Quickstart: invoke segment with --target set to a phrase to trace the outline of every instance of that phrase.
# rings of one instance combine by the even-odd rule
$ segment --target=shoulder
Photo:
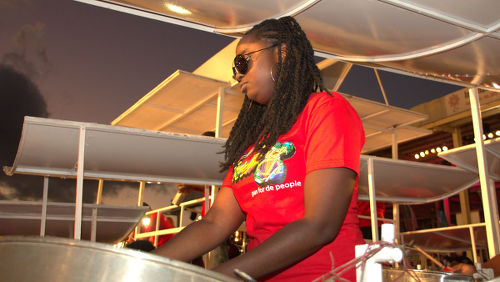
[[[307,103],[307,105],[316,106],[325,104],[329,104],[333,106],[344,106],[348,105],[350,107],[349,103],[340,93],[336,92],[318,92],[314,93],[311,93]]]
[[[312,93],[309,98],[305,108],[308,112],[316,112],[321,109],[332,114],[344,114],[353,115],[358,118],[358,114],[355,110],[350,104],[340,93],[336,92],[320,92],[316,93]]]

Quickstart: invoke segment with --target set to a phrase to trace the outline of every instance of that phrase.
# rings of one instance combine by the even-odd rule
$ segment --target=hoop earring
[[[247,112],[250,111],[251,107],[252,109],[253,101],[249,99],[249,104],[247,110]]]

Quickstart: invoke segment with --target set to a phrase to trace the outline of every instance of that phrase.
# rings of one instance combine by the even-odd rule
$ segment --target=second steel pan
[[[198,282],[229,281],[236,281],[224,275],[182,262],[130,249],[123,249],[100,243],[59,238],[22,237],[17,236],[0,237],[0,276],[2,281],[45,281],[49,282],[60,281],[81,282],[94,281],[119,282],[128,281],[132,282],[149,281],[194,281]]]

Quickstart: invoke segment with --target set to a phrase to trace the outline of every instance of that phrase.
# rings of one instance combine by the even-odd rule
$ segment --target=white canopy
[[[317,55],[327,58],[362,64],[417,76],[446,81],[470,87],[475,86],[496,90],[500,87],[500,53],[494,50],[500,50],[500,23],[499,18],[500,2],[493,0],[478,0],[473,2],[450,0],[433,1],[429,0],[353,0],[349,1],[333,0],[298,0],[278,1],[256,0],[251,2],[244,0],[220,0],[216,1],[202,0],[179,0],[175,1],[151,0],[76,0],[83,2],[158,20],[216,33],[238,36],[266,18],[278,18],[284,16],[294,16],[303,28],[316,51]]]
[[[20,144],[13,166],[3,168],[8,173],[35,174],[64,177],[76,177],[78,173],[76,164],[79,157],[81,129],[85,129],[83,177],[104,179],[172,182],[221,185],[224,175],[219,170],[219,163],[224,157],[220,154],[224,140],[210,137],[186,135],[87,123],[40,118],[26,117]],[[422,203],[445,198],[468,187],[477,181],[477,176],[460,168],[381,158],[370,156],[361,156],[361,173],[359,183],[361,199],[368,199],[369,177],[374,176],[373,186],[378,200],[402,203]]]
[[[169,133],[106,125],[30,117],[26,117],[24,122],[22,135],[17,155],[13,167],[4,167],[4,171],[8,174],[17,173],[64,177],[77,177],[77,164],[79,157],[84,157],[83,172],[83,178],[139,181],[172,182],[194,184],[220,184],[224,175],[219,170],[218,163],[224,158],[221,153],[224,140],[208,137]],[[85,131],[84,147],[80,154],[80,144],[81,130]]]
[[[205,131],[215,130],[218,116],[222,124],[220,137],[228,137],[231,129],[237,117],[243,101],[243,94],[233,88],[229,88],[229,83],[178,70],[166,79],[117,118],[111,123],[114,125],[153,130],[193,134],[200,134]],[[366,141],[362,152],[368,152],[392,145],[393,134],[396,134],[398,143],[430,134],[430,130],[420,129],[409,125],[426,119],[427,115],[416,112],[383,104],[354,96],[343,94],[361,117],[365,131]],[[217,113],[220,107],[220,114]]]
[[[445,151],[438,154],[439,156],[460,167],[468,170],[477,174],[478,172],[478,165],[475,144],[471,144],[469,145],[460,147]],[[500,181],[500,138],[484,141],[489,176],[497,181]]]
[[[396,160],[372,156],[362,155],[361,158],[359,185],[359,198],[363,200],[369,200],[368,196],[370,185],[370,178],[372,174],[374,179],[372,186],[375,190],[376,200],[405,204],[411,204],[428,203],[447,198],[461,191],[470,187],[478,181],[477,175],[456,167],[447,166],[400,160]]]

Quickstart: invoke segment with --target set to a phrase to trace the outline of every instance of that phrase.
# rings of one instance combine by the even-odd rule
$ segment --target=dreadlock
[[[237,162],[244,152],[250,145],[255,144],[254,150],[261,159],[276,142],[279,136],[289,131],[304,108],[311,93],[319,90],[325,91],[320,73],[314,61],[314,51],[304,32],[293,17],[284,17],[279,19],[269,19],[255,26],[244,35],[252,36],[258,40],[264,40],[280,46],[286,46],[286,54],[282,57],[282,48],[278,48],[278,63],[273,68],[273,76],[275,81],[271,101],[266,105],[262,105],[245,97],[241,110],[224,147],[225,161],[221,164],[222,170],[226,170],[233,164]]]

